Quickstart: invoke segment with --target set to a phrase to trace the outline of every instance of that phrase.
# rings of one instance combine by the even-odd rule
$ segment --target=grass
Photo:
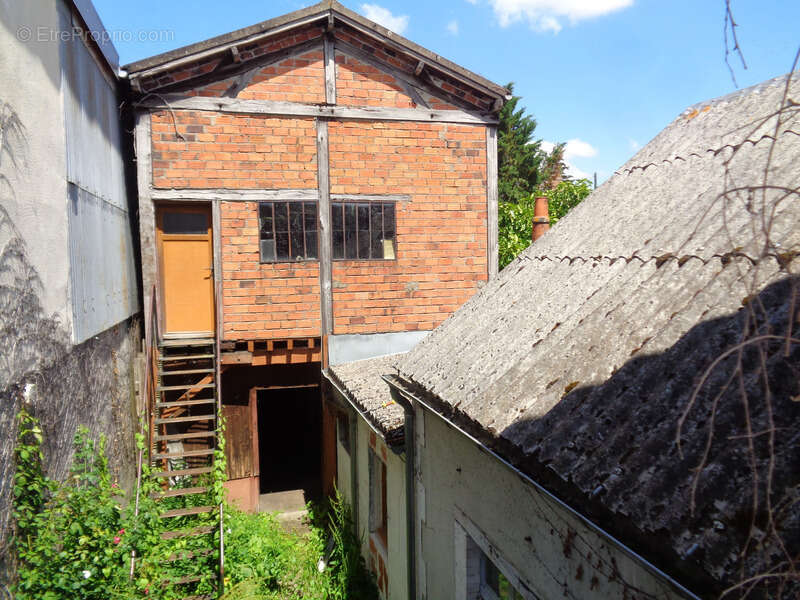
[[[378,594],[373,577],[367,570],[360,553],[360,542],[355,533],[348,505],[338,496],[327,504],[310,510],[310,532],[303,534],[285,530],[273,513],[248,514],[233,508],[227,508],[225,539],[226,553],[225,593],[221,600],[285,600],[302,598],[328,600],[377,600]],[[317,566],[324,556],[325,567],[321,572]]]

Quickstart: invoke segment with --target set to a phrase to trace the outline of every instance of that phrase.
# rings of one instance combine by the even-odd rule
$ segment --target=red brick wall
[[[319,49],[312,50],[296,57],[288,58],[276,64],[264,67],[254,74],[250,82],[235,97],[246,100],[286,101],[302,103],[318,104],[325,102],[323,52],[321,44]],[[219,97],[224,94],[237,82],[237,78],[230,78],[188,91],[186,95]]]
[[[319,336],[320,330],[319,264],[315,262],[260,264],[258,237],[258,204],[254,202],[222,202],[221,209],[223,304],[224,323],[222,335],[223,340],[241,340]]]
[[[329,124],[332,194],[409,194],[412,200],[396,204],[397,260],[335,261],[333,265],[334,334],[421,330],[433,329],[470,297],[487,277],[486,243],[487,231],[485,144],[485,128],[481,126],[416,123],[381,123],[348,122]]]
[[[152,115],[152,137],[153,183],[155,188],[212,188],[257,189],[316,188],[317,181],[315,125],[313,119],[284,119],[257,115],[223,114],[207,111],[158,111]],[[183,139],[176,136],[176,129]]]
[[[394,77],[373,66],[362,62],[350,56],[337,52],[336,57],[336,96],[337,104],[349,106],[383,106],[403,108],[412,108],[417,106],[406,93]]]

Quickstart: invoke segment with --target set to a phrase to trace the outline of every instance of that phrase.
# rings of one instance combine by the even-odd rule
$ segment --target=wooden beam
[[[221,211],[220,202],[217,198],[211,201],[212,215],[212,220],[213,278],[215,291],[221,291],[215,294],[216,331],[221,338],[224,327],[224,322],[223,299],[221,296],[224,290],[222,283],[222,265],[221,226]]]
[[[498,124],[497,116],[469,112],[462,110],[442,110],[411,108],[327,106],[276,101],[258,100],[246,100],[224,97],[180,97],[160,95],[158,98],[152,97],[137,103],[137,107],[146,107],[152,110],[194,110],[227,113],[257,114],[278,116],[337,119],[346,120],[430,122],[474,124]]]
[[[152,199],[163,201],[197,202],[220,201],[230,202],[285,201],[319,201],[319,195],[317,189],[266,189],[196,188],[154,188],[149,192]],[[331,194],[331,200],[337,202],[391,202],[402,203],[411,201],[411,194]]]
[[[233,60],[236,64],[242,61],[242,59],[239,52],[238,47],[234,45],[230,48]]]
[[[420,76],[425,66],[425,62],[420,60],[415,68],[414,73],[416,76]]]
[[[137,112],[135,118],[135,148],[137,175],[139,227],[139,233],[144,306],[144,314],[148,316],[155,307],[151,306],[152,302],[152,287],[158,283],[158,269],[157,265],[155,209],[152,196],[151,117],[149,112]],[[146,319],[145,326],[146,334],[154,335],[150,330],[150,319]],[[155,301],[158,306],[158,293]]]
[[[328,122],[322,119],[318,119],[316,127],[317,131],[317,154],[319,205],[318,213],[319,217],[319,264],[321,323],[321,333],[323,337],[328,335],[333,328],[332,291],[332,244],[330,224],[331,215],[329,157]],[[327,367],[326,363],[323,368]]]
[[[431,80],[427,71],[423,75],[423,70],[415,71],[415,76],[377,59],[373,55],[342,40],[337,40],[337,50],[341,53],[351,56],[382,71],[383,72],[409,84],[423,90],[432,95],[437,96],[459,107],[467,113],[484,117],[489,116],[476,111],[476,107],[454,94],[448,92]]]
[[[499,271],[498,254],[498,167],[497,144],[497,127],[489,125],[486,129],[486,168],[487,178],[486,182],[487,188],[487,248],[488,276],[490,280],[497,276]]]
[[[336,98],[336,76],[335,53],[335,45],[333,36],[327,33],[324,40],[324,65],[325,85],[326,103],[329,105],[335,105],[337,101]]]

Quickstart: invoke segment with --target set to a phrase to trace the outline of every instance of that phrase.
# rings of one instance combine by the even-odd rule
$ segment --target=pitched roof
[[[800,485],[800,343],[785,341],[790,332],[798,336],[800,285],[796,274],[800,261],[800,85],[797,75],[787,87],[787,76],[687,109],[604,184],[399,362],[399,375],[430,403],[522,469],[548,485],[566,501],[581,508],[677,578],[701,587],[729,586],[738,575],[738,551],[747,539],[754,488],[751,465],[759,471],[758,532],[765,550],[748,553],[744,573],[755,573],[775,565],[768,554],[779,550],[774,536],[764,535],[764,483],[771,468],[774,507]],[[775,514],[791,552],[800,552],[800,503]],[[729,348],[763,333],[776,337],[750,342],[715,364]],[[748,449],[747,432],[769,432],[753,439],[754,456]],[[771,392],[765,395],[761,368],[770,375]],[[768,443],[774,443],[774,462],[770,463]]]
[[[347,397],[349,401],[357,406],[367,419],[384,437],[390,443],[399,443],[403,440],[404,411],[402,407],[393,401],[388,386],[381,376],[396,371],[394,365],[398,359],[402,358],[402,354],[389,355],[330,366],[326,374],[329,379],[334,382]]]
[[[199,59],[228,52],[238,44],[250,43],[295,29],[318,23],[333,26],[337,23],[352,28],[382,44],[388,46],[438,73],[469,85],[490,96],[501,100],[510,97],[507,89],[421,46],[346,8],[334,0],[323,0],[315,5],[219,36],[128,64],[123,67],[132,78],[149,77],[158,72]]]

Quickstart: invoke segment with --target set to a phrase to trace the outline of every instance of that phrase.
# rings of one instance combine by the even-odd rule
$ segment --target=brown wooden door
[[[208,206],[163,206],[159,209],[157,223],[164,310],[164,325],[166,334],[212,334],[214,330],[213,258],[211,224],[211,214]]]

